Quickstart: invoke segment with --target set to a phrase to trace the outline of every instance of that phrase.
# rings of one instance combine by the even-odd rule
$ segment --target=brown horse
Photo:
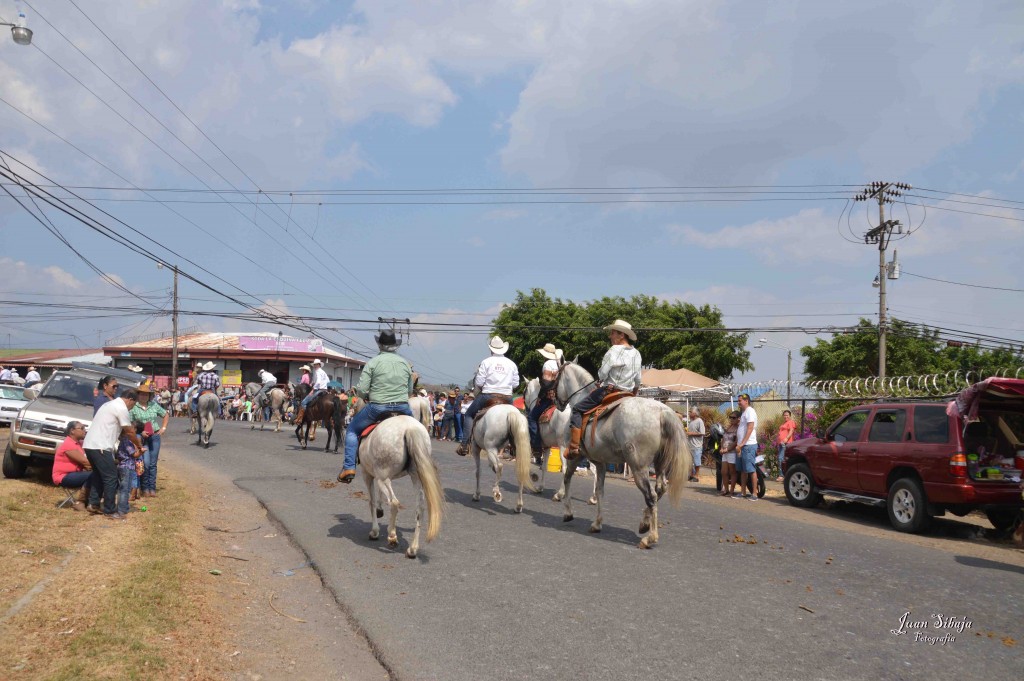
[[[347,402],[328,392],[323,392],[309,404],[305,411],[302,422],[296,424],[295,435],[305,450],[309,441],[309,434],[311,425],[323,421],[327,432],[327,442],[324,452],[331,451],[331,440],[333,435],[335,439],[334,453],[338,453],[347,407]],[[305,425],[305,433],[300,432]]]

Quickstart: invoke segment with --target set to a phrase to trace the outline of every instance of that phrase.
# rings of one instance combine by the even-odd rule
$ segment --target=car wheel
[[[795,506],[805,508],[811,508],[817,506],[821,500],[821,496],[818,492],[809,467],[805,462],[789,466],[784,480],[785,493],[790,503]]]
[[[5,451],[2,464],[2,470],[4,477],[11,479],[19,479],[25,476],[29,463],[28,458],[16,455],[9,442]]]
[[[917,480],[910,478],[902,478],[894,483],[890,489],[887,502],[888,513],[892,526],[899,531],[913,533],[921,532],[927,527],[931,519],[927,511],[925,496],[920,484]]]
[[[995,529],[999,531],[1006,531],[1012,528],[1017,523],[1021,516],[1021,510],[1016,508],[993,508],[985,511],[987,517]]]

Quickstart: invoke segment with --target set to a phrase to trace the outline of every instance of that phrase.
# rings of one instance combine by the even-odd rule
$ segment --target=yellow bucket
[[[562,469],[562,463],[560,453],[560,448],[556,447],[552,447],[550,450],[547,462],[547,472],[559,473]]]

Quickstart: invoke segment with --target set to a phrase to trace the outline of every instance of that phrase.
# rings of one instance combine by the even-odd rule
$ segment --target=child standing
[[[118,512],[122,515],[128,514],[130,510],[129,502],[132,489],[138,485],[137,462],[141,463],[142,451],[137,449],[128,435],[122,435],[120,439],[117,454],[118,482],[117,500]],[[136,422],[132,425],[137,433],[141,433],[144,428],[143,422]]]

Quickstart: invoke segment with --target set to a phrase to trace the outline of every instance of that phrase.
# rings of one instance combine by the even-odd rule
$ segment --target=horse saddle
[[[380,423],[389,418],[399,415],[399,412],[394,412],[388,411],[380,414],[377,419],[361,431],[359,435],[359,440],[361,441],[369,435]]]
[[[512,400],[511,396],[495,394],[490,394],[485,396],[480,409],[477,412],[474,421],[481,419],[487,410],[488,410],[492,407],[500,405],[511,404]]]
[[[538,423],[549,423],[554,415],[556,408],[554,404],[552,404],[542,412],[538,419]]]
[[[593,445],[596,435],[596,427],[599,420],[607,415],[622,404],[622,399],[633,396],[631,392],[615,390],[606,394],[599,405],[585,412],[584,412],[581,424],[581,431],[585,433],[589,424],[590,428],[590,441]]]

